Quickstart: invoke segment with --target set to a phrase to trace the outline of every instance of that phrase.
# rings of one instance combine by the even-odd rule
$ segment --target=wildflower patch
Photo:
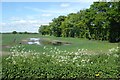
[[[37,52],[34,50],[27,50],[22,44],[21,46],[17,45],[15,46],[14,46],[10,49],[11,55],[8,56],[3,58],[3,67],[2,71],[3,73],[2,78],[5,79],[18,78],[25,77],[44,78],[97,78],[95,77],[104,78],[117,78],[119,77],[118,64],[119,52],[117,52],[117,48],[109,50],[110,52],[106,54],[99,54],[95,55],[93,54],[89,54],[87,49],[78,49],[74,52],[70,52],[66,50],[60,50],[59,48],[55,47],[51,47],[43,46],[41,52]]]

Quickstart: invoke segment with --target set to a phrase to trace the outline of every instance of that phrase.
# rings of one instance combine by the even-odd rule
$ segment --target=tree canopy
[[[94,2],[90,7],[89,9],[80,10],[79,12],[75,13],[71,13],[66,16],[59,16],[58,18],[54,18],[50,24],[45,26],[41,25],[39,29],[39,32],[43,34],[43,35],[47,34],[48,35],[53,35],[57,37],[73,37],[84,38],[98,40],[108,40],[110,42],[119,42],[120,40],[120,2]]]

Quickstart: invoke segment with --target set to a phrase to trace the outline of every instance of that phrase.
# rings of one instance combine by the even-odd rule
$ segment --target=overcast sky
[[[39,29],[40,25],[45,25],[49,23],[52,19],[61,15],[66,15],[70,13],[75,13],[79,11],[80,10],[85,9],[90,7],[90,6],[93,2],[88,0],[87,2],[83,1],[75,2],[2,2],[2,21],[0,21],[0,23],[2,26],[2,30],[0,32],[11,32],[13,31],[22,32],[26,31],[31,32],[38,32],[38,27]]]

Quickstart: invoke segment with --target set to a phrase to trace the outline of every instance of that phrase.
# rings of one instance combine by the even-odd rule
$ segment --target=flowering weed
[[[3,57],[3,67],[2,71],[3,73],[2,78],[6,79],[13,78],[29,77],[40,78],[94,78],[98,77],[103,78],[118,78],[119,73],[118,68],[118,60],[119,56],[117,48],[111,49],[109,50],[110,52],[106,54],[101,53],[96,55],[88,53],[89,51],[86,49],[78,49],[74,52],[70,52],[66,50],[60,50],[59,48],[55,47],[51,47],[43,46],[41,52],[37,52],[34,50],[28,50],[23,46],[15,45],[17,46],[14,46],[10,49],[11,55],[7,56],[8,57]]]

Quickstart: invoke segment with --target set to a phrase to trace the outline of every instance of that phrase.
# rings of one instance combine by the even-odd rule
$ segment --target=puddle
[[[72,43],[63,41],[57,40],[50,40],[42,38],[29,38],[26,40],[22,40],[23,45],[24,44],[35,45],[33,44],[38,45],[53,45],[57,46],[64,45],[70,45]]]
[[[29,38],[30,41],[39,41],[41,39],[39,38]]]
[[[28,42],[26,43],[30,44],[34,44],[41,45],[40,41],[41,43],[40,38],[29,38]]]

